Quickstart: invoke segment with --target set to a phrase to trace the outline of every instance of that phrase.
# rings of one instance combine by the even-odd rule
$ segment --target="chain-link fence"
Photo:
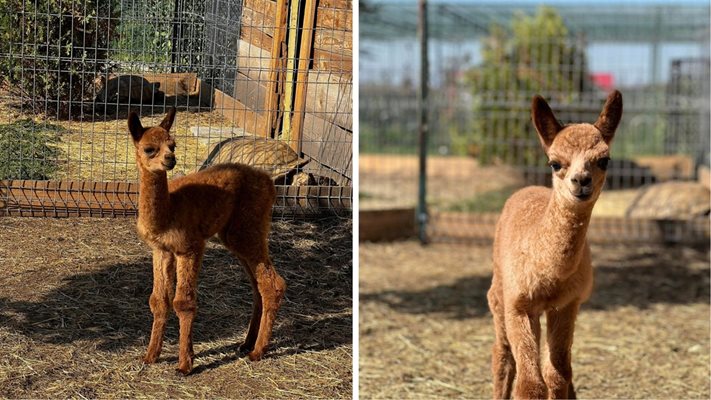
[[[708,196],[709,104],[709,5],[648,3],[639,1],[610,6],[602,4],[540,6],[469,2],[434,2],[428,5],[429,88],[428,109],[427,179],[428,237],[433,240],[492,238],[495,221],[505,201],[516,189],[529,184],[550,184],[550,170],[530,120],[530,99],[536,94],[544,95],[562,123],[595,122],[608,91],[619,89],[624,95],[624,115],[612,148],[612,160],[605,189],[595,208],[591,236],[614,240],[664,238],[677,241],[699,230],[708,232],[708,214]],[[415,207],[418,198],[417,135],[418,130],[417,103],[420,66],[417,5],[372,1],[361,18],[360,146],[361,162],[359,195],[362,209]],[[668,224],[648,223],[662,219],[688,221],[670,234]],[[649,185],[678,180],[686,182],[686,186]]]
[[[352,49],[351,2],[347,0],[312,1],[308,0],[38,0],[33,2],[9,0],[0,5],[0,213],[14,215],[124,215],[134,213],[138,178],[133,147],[125,122],[131,110],[139,113],[145,126],[156,125],[171,106],[179,110],[171,133],[176,137],[178,163],[171,175],[195,172],[217,162],[245,162],[266,169],[274,178],[279,194],[275,215],[300,215],[350,209],[351,196],[352,129],[351,70]]]

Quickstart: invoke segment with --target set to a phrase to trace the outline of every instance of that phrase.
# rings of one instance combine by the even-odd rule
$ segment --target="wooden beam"
[[[264,109],[267,114],[266,119],[266,126],[262,136],[269,138],[277,136],[273,132],[275,129],[278,121],[279,109],[280,87],[279,82],[282,78],[281,70],[284,64],[283,53],[287,24],[287,0],[278,0],[277,4],[274,31],[271,52],[271,59],[267,85],[268,85],[267,96],[264,105]]]
[[[299,16],[299,10],[300,0],[290,0],[289,22],[287,52],[285,85],[283,101],[283,114],[282,137],[289,142],[291,136],[292,124],[292,117],[294,94],[294,75],[297,46]]]
[[[14,180],[0,180],[0,216],[68,217],[73,216],[112,217],[135,216],[138,202],[138,182],[50,181]],[[277,198],[273,208],[273,214],[276,219],[282,216],[303,216],[348,213],[351,207],[352,188],[335,186],[327,187],[305,186],[277,186]]]
[[[289,143],[292,148],[299,154],[302,152],[302,134],[306,101],[308,74],[311,58],[311,54],[313,43],[314,27],[316,16],[317,0],[305,0],[304,13],[298,68],[296,78],[296,89],[295,93],[293,125]]]

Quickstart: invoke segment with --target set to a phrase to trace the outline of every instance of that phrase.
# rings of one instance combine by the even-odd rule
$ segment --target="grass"
[[[468,212],[477,212],[481,213],[492,212],[500,212],[506,200],[520,187],[512,186],[508,186],[503,188],[485,192],[470,198],[445,206],[445,211]]]

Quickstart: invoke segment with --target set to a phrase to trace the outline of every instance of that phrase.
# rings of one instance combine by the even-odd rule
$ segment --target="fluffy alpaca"
[[[532,103],[532,119],[553,172],[553,188],[529,187],[518,191],[507,200],[496,228],[493,254],[494,272],[488,300],[494,320],[496,338],[492,353],[492,368],[494,384],[494,398],[576,398],[572,381],[571,350],[575,320],[580,305],[590,297],[593,281],[590,250],[586,238],[591,212],[604,184],[612,139],[622,115],[622,95],[617,90],[609,95],[596,124],[573,124],[561,127],[543,97],[535,96]],[[539,350],[540,334],[540,315],[546,313],[549,354],[541,373]]]
[[[271,209],[277,193],[269,175],[246,165],[234,164],[223,164],[192,174],[168,181],[166,172],[175,166],[175,142],[169,132],[175,117],[175,109],[171,109],[159,126],[144,128],[135,112],[129,115],[128,125],[135,147],[137,165],[140,172],[139,205],[137,228],[139,235],[153,250],[153,288],[149,304],[154,317],[150,341],[143,362],[154,363],[160,355],[167,316],[171,306],[179,318],[179,358],[177,370],[184,375],[190,373],[193,366],[192,326],[197,310],[197,279],[207,239],[217,234],[227,248],[237,257],[247,273],[253,288],[253,312],[245,341],[240,348],[253,360],[261,358],[271,336],[273,322],[286,288],[285,282],[275,271],[268,253],[268,238],[271,222]]]

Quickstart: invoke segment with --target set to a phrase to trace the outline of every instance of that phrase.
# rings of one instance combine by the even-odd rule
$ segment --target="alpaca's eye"
[[[603,170],[605,170],[608,168],[608,164],[610,160],[610,158],[609,157],[606,157],[599,159],[597,162],[598,167]]]
[[[551,161],[550,160],[549,165],[553,170],[553,171],[557,172],[558,171],[562,168],[560,163],[555,161]]]
[[[155,153],[155,148],[150,147],[146,147],[145,149],[144,147],[144,152],[148,155]]]
[[[174,152],[175,150],[175,146],[176,148],[175,144],[170,145],[168,146],[171,152]]]

